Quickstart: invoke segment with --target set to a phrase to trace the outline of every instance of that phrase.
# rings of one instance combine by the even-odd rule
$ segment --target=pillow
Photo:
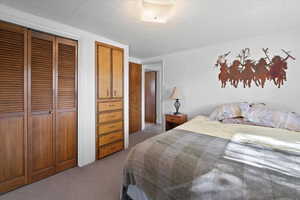
[[[233,118],[242,117],[242,112],[241,108],[242,106],[247,107],[247,104],[249,108],[249,104],[247,103],[231,103],[229,104],[224,104],[219,106],[210,114],[209,118],[212,120],[216,120],[220,121],[226,119]]]
[[[252,122],[251,122],[246,119],[242,117],[237,117],[239,118],[231,118],[222,120],[221,122],[227,124],[238,124],[247,125],[258,126],[262,126],[262,125]]]
[[[271,109],[267,107],[263,107],[259,106],[260,107],[251,107],[251,109],[249,109],[247,113],[243,113],[244,118],[245,118],[249,121],[258,125],[263,126],[278,128],[281,128],[300,132],[300,116],[295,113],[282,111]]]
[[[288,114],[285,122],[282,126],[282,127],[287,129],[290,130],[300,132],[300,115],[297,114],[292,112],[289,112]]]

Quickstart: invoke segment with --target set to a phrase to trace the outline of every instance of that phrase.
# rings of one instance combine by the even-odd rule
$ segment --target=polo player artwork
[[[264,88],[267,80],[272,83],[277,87],[280,88],[284,83],[287,79],[286,70],[287,72],[288,66],[287,61],[290,59],[295,60],[295,58],[291,55],[289,51],[282,50],[286,57],[283,57],[276,55],[271,58],[269,54],[269,48],[263,48],[262,51],[266,57],[261,58],[257,61],[250,59],[250,48],[241,49],[241,53],[237,57],[232,63],[229,63],[226,58],[231,52],[219,56],[217,62],[215,66],[219,68],[220,66],[220,72],[218,78],[221,83],[221,87],[224,88],[229,84],[236,88],[237,88],[240,83],[242,84],[244,88],[249,88],[254,84],[258,87]]]

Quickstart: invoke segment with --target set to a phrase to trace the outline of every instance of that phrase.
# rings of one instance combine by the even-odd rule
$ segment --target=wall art
[[[237,88],[239,84],[242,84],[244,88],[251,88],[253,81],[257,87],[264,88],[267,81],[269,81],[279,88],[282,86],[287,79],[286,71],[288,70],[288,65],[287,61],[290,59],[295,60],[295,58],[291,55],[289,51],[282,50],[284,57],[279,55],[269,56],[269,48],[263,48],[262,52],[264,56],[257,60],[251,59],[250,51],[249,47],[241,50],[240,54],[238,55],[236,59],[231,62],[232,63],[228,62],[227,57],[231,52],[219,56],[216,64],[214,65],[219,68],[220,68],[220,72],[218,78],[221,83],[221,87],[224,88],[229,84],[236,88]]]

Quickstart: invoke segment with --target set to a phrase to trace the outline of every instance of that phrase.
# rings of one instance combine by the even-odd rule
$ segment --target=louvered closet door
[[[27,30],[16,26],[0,22],[0,193],[8,191],[25,184],[27,181],[27,130],[27,108],[26,104],[27,94],[27,74]]]
[[[56,127],[56,163],[57,171],[59,171],[72,167],[76,166],[77,162],[77,42],[70,40],[59,38],[57,38],[57,61],[58,65],[57,72],[57,98]]]
[[[29,75],[29,95],[29,117],[28,130],[29,138],[28,136],[29,152],[29,167],[30,183],[39,180],[55,173],[55,146],[54,121],[55,121],[53,112],[55,108],[54,105],[54,95],[53,91],[55,87],[53,79],[54,75],[54,67],[55,61],[54,56],[55,42],[55,38],[56,37],[36,32],[29,31],[29,60],[31,72]]]

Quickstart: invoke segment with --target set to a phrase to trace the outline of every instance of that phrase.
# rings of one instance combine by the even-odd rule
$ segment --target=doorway
[[[156,115],[156,110],[157,86],[157,72],[155,71],[146,71],[145,74],[145,122],[148,123],[155,124],[157,116]]]

